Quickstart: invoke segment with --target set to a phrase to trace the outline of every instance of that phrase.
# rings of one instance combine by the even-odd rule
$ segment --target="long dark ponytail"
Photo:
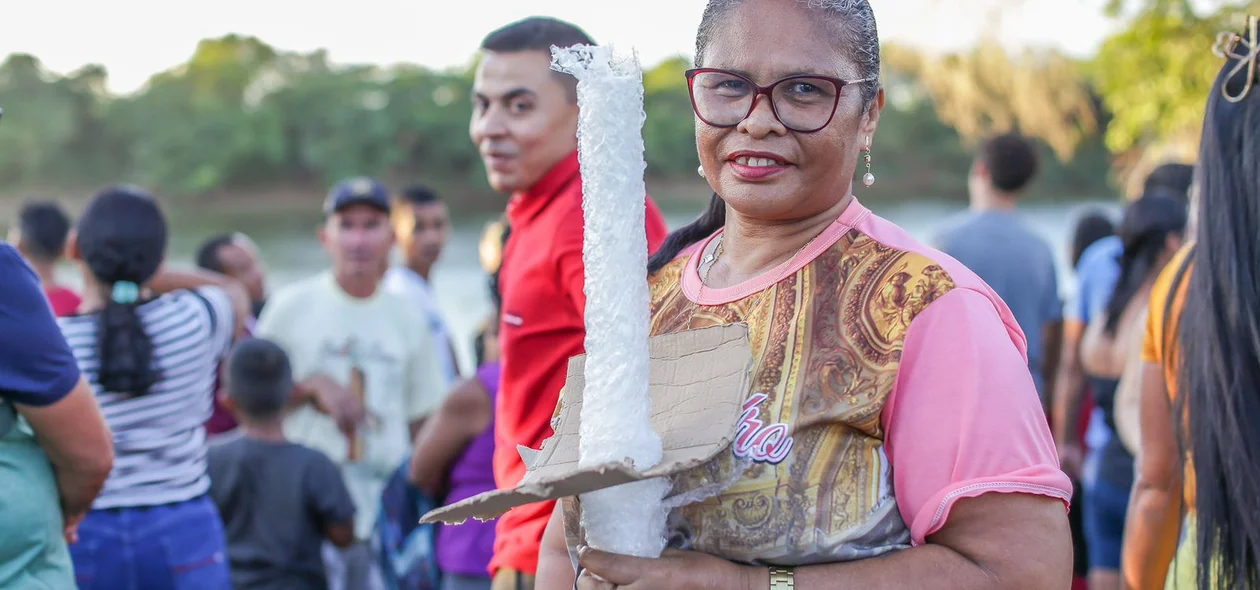
[[[712,234],[725,225],[726,211],[725,203],[716,192],[711,195],[709,204],[697,219],[673,232],[667,237],[658,251],[648,259],[648,271],[650,275],[655,273],[675,259],[681,251]]]
[[[1235,56],[1230,58],[1218,77],[1208,101],[1200,157],[1200,195],[1194,263],[1179,331],[1181,360],[1178,410],[1173,416],[1186,416],[1186,428],[1175,418],[1181,440],[1193,460],[1196,482],[1198,588],[1254,588],[1260,586],[1260,395],[1260,228],[1260,82],[1245,79],[1256,74]],[[1253,83],[1249,96],[1233,102],[1225,96],[1237,98]],[[1248,54],[1248,42],[1242,42],[1235,53]],[[1253,27],[1250,42],[1257,43]]]
[[[1144,196],[1133,203],[1126,209],[1118,231],[1125,247],[1121,259],[1121,272],[1106,310],[1105,332],[1114,335],[1124,311],[1144,283],[1160,270],[1159,261],[1166,252],[1167,238],[1171,235],[1182,235],[1187,222],[1187,216],[1185,200],[1157,193]]]
[[[140,288],[154,277],[163,260],[168,238],[166,221],[156,201],[142,190],[132,187],[113,187],[97,194],[86,209],[77,226],[79,253],[84,263],[105,291],[104,296],[107,302],[98,315],[98,332],[99,384],[107,391],[135,395],[146,394],[159,377],[153,362],[153,343],[137,313]]]

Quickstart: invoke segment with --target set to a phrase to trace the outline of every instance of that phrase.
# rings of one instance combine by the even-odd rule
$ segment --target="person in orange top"
[[[552,433],[550,423],[564,380],[568,359],[584,352],[584,298],[582,190],[576,139],[578,116],[575,79],[550,70],[550,48],[594,43],[583,31],[571,24],[548,18],[528,18],[490,33],[482,43],[483,55],[475,73],[471,135],[486,166],[489,183],[495,190],[512,195],[506,211],[512,233],[504,253],[500,281],[503,303],[501,322],[502,381],[495,416],[495,479],[499,488],[513,488],[527,471],[516,446],[538,447]],[[489,567],[494,574],[494,590],[533,589],[541,538],[555,503],[542,503],[520,507],[499,518],[494,556]],[[646,225],[649,249],[655,251],[668,232],[661,213],[647,196]]]
[[[1193,506],[1193,472],[1186,466],[1186,485],[1181,488],[1177,444],[1169,399],[1176,399],[1176,385],[1179,381],[1177,355],[1179,326],[1192,267],[1193,244],[1188,244],[1168,263],[1152,287],[1146,328],[1142,343],[1140,387],[1142,410],[1140,438],[1141,451],[1137,467],[1133,498],[1130,503],[1121,564],[1125,588],[1162,588],[1180,535],[1180,518],[1182,505]]]
[[[1246,33],[1218,37],[1216,52],[1226,59],[1208,98],[1200,155],[1193,243],[1168,265],[1152,293],[1140,375],[1140,454],[1123,554],[1124,588],[1254,588],[1260,585],[1260,521],[1255,499],[1260,493],[1260,433],[1255,427],[1260,418],[1260,313],[1256,295],[1260,280],[1260,249],[1256,221],[1260,213],[1260,171],[1255,156],[1260,145],[1256,122],[1260,117],[1260,19],[1251,16]]]

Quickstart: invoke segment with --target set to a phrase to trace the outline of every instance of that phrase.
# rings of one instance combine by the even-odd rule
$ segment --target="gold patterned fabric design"
[[[762,291],[724,305],[698,305],[685,296],[680,282],[689,257],[681,257],[651,277],[652,336],[736,322],[748,323],[754,359],[753,384],[732,452],[676,478],[674,494],[702,495],[705,487],[726,486],[719,494],[675,510],[670,519],[671,546],[700,551],[738,562],[792,566],[862,559],[910,547],[910,533],[897,508],[890,465],[884,452],[881,414],[895,384],[907,329],[918,313],[954,287],[954,281],[935,262],[919,254],[890,248],[856,231],[850,231],[813,261]],[[578,502],[565,502],[567,531],[577,531]]]

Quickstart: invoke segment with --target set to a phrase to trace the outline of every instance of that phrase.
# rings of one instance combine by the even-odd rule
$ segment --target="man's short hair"
[[[512,23],[493,31],[484,38],[481,45],[481,50],[499,53],[511,53],[527,51],[540,51],[550,56],[552,46],[565,48],[577,45],[595,45],[593,39],[579,27],[570,23],[549,17],[531,17]],[[565,86],[570,102],[576,104],[576,79],[569,75],[553,71],[554,76]]]
[[[399,193],[398,198],[401,202],[413,205],[428,205],[442,202],[441,197],[433,190],[427,186],[422,184],[415,184],[407,187]]]
[[[272,419],[282,414],[293,393],[294,385],[289,358],[283,349],[273,342],[258,338],[249,338],[234,346],[229,359],[226,383],[228,394],[235,403],[238,410],[246,416],[257,419]]]
[[[221,249],[225,246],[232,244],[235,238],[235,233],[222,233],[213,236],[204,241],[198,248],[196,256],[196,263],[199,268],[222,274],[225,270],[219,255]]]
[[[1166,163],[1155,168],[1147,178],[1144,183],[1143,195],[1161,194],[1178,200],[1188,204],[1190,189],[1193,183],[1194,173],[1194,167],[1188,164],[1176,163]]]
[[[542,51],[550,55],[551,46],[568,47],[576,45],[593,45],[594,41],[582,29],[570,23],[549,17],[530,17],[507,25],[488,34],[481,43],[482,50],[504,53],[527,51]]]
[[[50,201],[27,201],[20,210],[18,225],[24,250],[27,255],[40,262],[54,262],[63,254],[70,228],[70,219],[57,203]]]
[[[1039,165],[1035,147],[1031,141],[1017,133],[1007,133],[990,139],[983,145],[980,156],[988,171],[993,186],[1004,193],[1016,193],[1025,188],[1037,173]]]

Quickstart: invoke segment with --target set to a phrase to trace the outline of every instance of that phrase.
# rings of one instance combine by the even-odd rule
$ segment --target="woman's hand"
[[[576,586],[582,590],[756,590],[769,587],[769,569],[740,565],[702,553],[667,549],[659,559],[648,559],[608,553],[585,547],[579,550],[579,565],[585,569]]]
[[[78,530],[87,515],[87,511],[80,511],[76,513],[65,512],[63,507],[63,537],[68,545],[78,544],[79,538]]]

